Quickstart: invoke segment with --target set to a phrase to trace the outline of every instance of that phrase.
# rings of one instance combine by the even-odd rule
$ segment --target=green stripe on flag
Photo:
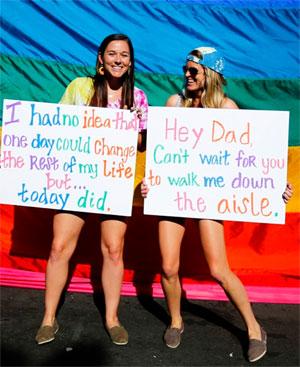
[[[1,55],[1,79],[0,83],[1,91],[1,117],[4,98],[57,103],[62,95],[67,84],[76,77],[94,74],[94,67],[85,67],[77,65],[49,62],[13,56],[7,56]],[[290,112],[289,146],[300,146],[299,124],[300,126],[300,81],[296,79],[228,79],[226,89],[228,96],[236,101],[240,108],[247,109],[272,110],[285,110]],[[151,106],[163,106],[169,95],[176,93],[183,87],[183,77],[176,75],[145,73],[136,72],[136,86],[146,91]]]

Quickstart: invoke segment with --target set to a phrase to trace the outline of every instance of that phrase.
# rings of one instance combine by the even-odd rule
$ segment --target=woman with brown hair
[[[96,64],[96,74],[92,77],[78,77],[69,84],[60,102],[66,104],[127,109],[135,109],[139,118],[138,148],[142,147],[143,140],[142,138],[146,128],[148,105],[147,98],[144,92],[134,86],[134,52],[131,40],[124,34],[113,34],[106,37],[99,46]],[[67,280],[69,261],[75,249],[86,218],[86,213],[68,212],[61,211],[54,215],[53,226],[53,238],[51,250],[47,265],[46,276],[45,309],[43,320],[36,336],[36,343],[41,344],[47,343],[53,340],[58,329],[56,314],[59,301]],[[117,315],[124,269],[123,256],[124,239],[127,227],[126,218],[118,216],[106,215],[101,214],[99,219],[101,230],[101,248],[103,257],[102,282],[106,308],[105,315],[106,328],[114,344],[123,345],[128,344],[128,333],[119,320]]]

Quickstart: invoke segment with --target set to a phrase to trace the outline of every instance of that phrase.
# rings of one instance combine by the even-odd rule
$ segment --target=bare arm
[[[174,94],[176,95],[171,95],[166,102],[165,106],[168,107],[175,107],[177,104],[178,98],[178,94]]]
[[[222,108],[229,109],[239,109],[239,108],[235,102],[231,99],[226,97],[222,105]]]

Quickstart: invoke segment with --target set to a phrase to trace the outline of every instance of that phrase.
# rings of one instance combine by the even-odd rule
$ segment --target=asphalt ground
[[[103,299],[101,294],[65,293],[58,315],[60,329],[54,342],[38,346],[33,339],[42,319],[44,290],[1,287],[1,366],[251,366],[300,366],[299,351],[300,318],[299,305],[254,303],[253,308],[258,320],[268,333],[268,351],[264,358],[254,364],[246,361],[247,341],[244,325],[238,313],[230,302],[212,301],[184,300],[182,305],[185,328],[180,346],[176,349],[168,349],[163,342],[163,333],[168,323],[165,300],[148,296],[130,297],[122,297],[119,312],[120,320],[129,332],[129,343],[125,347],[112,344],[103,325]]]

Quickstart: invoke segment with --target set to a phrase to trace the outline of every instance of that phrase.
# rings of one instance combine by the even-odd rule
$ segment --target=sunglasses
[[[189,67],[183,66],[182,69],[185,75],[187,72],[187,71],[191,74],[189,75],[195,76],[202,71],[200,70],[195,67]]]

